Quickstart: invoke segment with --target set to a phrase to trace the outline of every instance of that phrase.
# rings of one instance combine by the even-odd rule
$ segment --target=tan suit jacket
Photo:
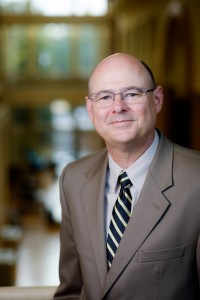
[[[200,299],[200,153],[172,144],[165,136],[161,134],[159,146],[149,170],[137,204],[135,207],[109,272],[107,266],[106,251],[104,194],[107,165],[107,153],[106,149],[68,165],[64,170],[60,179],[60,187],[62,211],[60,267],[60,285],[53,299],[110,300],[185,300]]]

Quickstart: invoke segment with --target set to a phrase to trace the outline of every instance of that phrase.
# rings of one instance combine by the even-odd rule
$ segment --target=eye
[[[130,92],[132,93],[129,93],[128,92],[127,97],[134,97],[138,95],[138,93],[134,92]]]
[[[98,101],[107,101],[113,98],[112,97],[110,94],[100,94],[98,97]]]
[[[126,92],[124,95],[124,98],[127,99],[134,98],[140,95],[139,94],[137,91],[128,91],[130,92]]]

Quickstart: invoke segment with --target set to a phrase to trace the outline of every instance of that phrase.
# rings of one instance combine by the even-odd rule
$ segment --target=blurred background
[[[187,147],[200,150],[200,0],[98,0],[0,0],[0,7],[0,286],[11,285],[25,286],[36,285],[58,285],[59,232],[61,217],[58,186],[58,179],[64,165],[104,146],[100,137],[96,134],[85,110],[84,98],[87,93],[87,82],[90,72],[101,59],[115,52],[126,52],[134,55],[145,61],[153,70],[157,83],[163,85],[165,93],[164,109],[159,116],[157,126],[175,142]]]

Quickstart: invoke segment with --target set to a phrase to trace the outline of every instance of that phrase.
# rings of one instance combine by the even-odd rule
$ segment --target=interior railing
[[[0,287],[0,300],[53,300],[53,296],[56,290],[56,286],[48,286],[28,287],[17,287],[14,286],[10,287]]]

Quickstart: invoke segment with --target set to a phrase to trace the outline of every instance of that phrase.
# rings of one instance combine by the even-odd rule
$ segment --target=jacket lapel
[[[122,273],[125,268],[130,261],[147,238],[167,209],[169,205],[168,201],[162,196],[160,192],[155,185],[155,182],[150,177],[145,185],[145,190],[149,187],[155,191],[143,192],[141,195],[136,206],[135,207],[124,234],[117,251],[110,270],[108,274],[107,279],[105,286],[105,294],[117,279],[120,273]]]
[[[110,270],[108,273],[104,288],[103,296],[106,294],[126,267],[152,231],[157,225],[159,220],[163,217],[170,204],[163,194],[163,191],[172,185],[172,157],[173,153],[172,144],[162,137],[160,143],[157,153],[152,163],[137,204],[135,207],[117,251]]]
[[[93,251],[102,288],[103,288],[106,276],[107,276],[107,262],[106,253],[105,230],[104,202],[105,187],[107,164],[107,151],[105,153],[92,168],[88,171],[87,176],[88,181],[81,192],[81,196],[83,200],[84,209],[88,226]]]

